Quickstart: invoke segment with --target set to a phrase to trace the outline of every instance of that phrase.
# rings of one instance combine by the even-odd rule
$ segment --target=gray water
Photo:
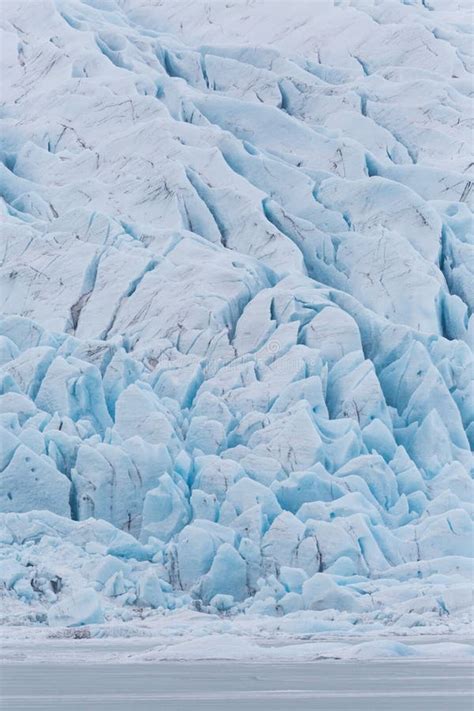
[[[428,711],[473,711],[473,667],[467,663],[417,662],[412,660],[379,662],[321,662],[286,664],[246,664],[229,662],[132,664],[11,663],[3,665],[0,670],[2,709],[16,710],[117,711],[266,711]]]

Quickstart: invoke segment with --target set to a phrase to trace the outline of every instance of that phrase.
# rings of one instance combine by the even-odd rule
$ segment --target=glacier
[[[3,623],[97,628],[195,611],[211,619],[274,619],[295,634],[351,634],[359,631],[444,632],[468,629],[472,604],[474,395],[472,350],[474,294],[472,108],[472,55],[469,2],[445,0],[382,0],[205,3],[201,0],[37,0],[34,5],[10,0],[1,19],[3,85],[0,180],[2,220],[0,335],[0,544]]]

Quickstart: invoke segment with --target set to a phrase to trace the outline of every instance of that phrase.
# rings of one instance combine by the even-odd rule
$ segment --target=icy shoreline
[[[311,633],[302,629],[311,630],[311,616],[306,614],[306,619],[293,615],[277,618],[247,615],[228,616],[224,617],[183,610],[175,613],[150,614],[144,619],[126,623],[112,623],[74,628],[49,629],[43,626],[2,627],[1,663],[19,662],[89,663],[94,660],[103,663],[130,663],[176,661],[234,661],[267,663],[280,662],[290,663],[329,660],[403,659],[409,657],[415,661],[432,660],[455,661],[472,659],[474,652],[472,641],[472,630],[469,625],[460,626],[457,630],[444,630],[434,627],[414,634],[412,630],[376,629],[368,625],[355,626],[351,632],[339,630],[336,622],[332,633],[328,623],[326,633]]]

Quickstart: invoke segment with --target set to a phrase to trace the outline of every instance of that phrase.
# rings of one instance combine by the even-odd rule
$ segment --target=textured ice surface
[[[0,347],[0,494],[3,585],[7,620],[74,626],[128,618],[147,610],[193,606],[211,612],[245,611],[249,615],[286,615],[309,634],[367,624],[450,629],[467,620],[471,602],[473,515],[470,442],[474,440],[472,371],[473,285],[472,159],[469,126],[472,87],[468,3],[434,0],[427,2],[214,3],[135,0],[39,0],[33,4],[8,1],[2,19],[4,89],[1,148],[2,241]]]

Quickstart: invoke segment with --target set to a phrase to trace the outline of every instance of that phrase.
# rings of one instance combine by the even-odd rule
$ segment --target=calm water
[[[379,662],[331,662],[297,663],[292,665],[274,664],[211,663],[87,664],[55,663],[33,664],[28,662],[10,663],[0,667],[2,709],[88,711],[93,710],[136,711],[179,711],[183,710],[230,711],[346,711],[473,711],[473,666],[467,663],[415,662],[411,660]]]

